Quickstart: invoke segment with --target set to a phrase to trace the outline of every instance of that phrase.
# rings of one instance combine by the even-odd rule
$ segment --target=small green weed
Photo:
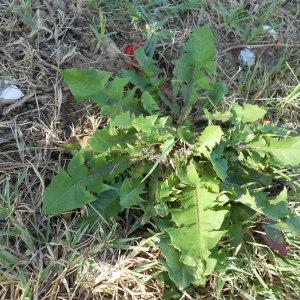
[[[271,1],[269,4],[267,0],[258,12],[250,12],[246,4],[241,5],[237,1],[225,6],[220,2],[216,9],[223,19],[228,29],[231,30],[233,34],[239,35],[241,39],[247,43],[252,43],[256,41],[259,37],[264,36],[269,32],[263,28],[263,26],[269,24],[270,20],[272,20],[272,16],[276,7],[276,1]],[[272,25],[276,28],[278,26]]]
[[[91,26],[91,31],[93,32],[95,39],[95,49],[97,50],[100,46],[100,45],[104,43],[104,48],[108,46],[105,43],[107,43],[105,37],[107,36],[105,35],[106,29],[106,19],[104,15],[100,12],[99,11],[98,19],[99,20],[92,25]]]
[[[144,49],[147,56],[152,58],[157,44],[165,41],[173,35],[172,30],[168,28],[164,28],[167,23],[171,21],[173,22],[181,16],[184,12],[201,7],[201,2],[196,0],[188,1],[165,1],[156,1],[158,0],[144,2],[139,0],[131,1],[124,1],[117,0],[113,1],[107,1],[106,5],[106,9],[114,14],[118,19],[123,18],[126,22],[130,21],[135,30],[142,33],[145,37],[146,41],[145,42]]]
[[[92,11],[97,8],[98,8],[98,7],[101,2],[101,0],[87,0],[87,6],[90,11]]]
[[[35,22],[33,18],[32,1],[33,0],[21,0],[19,5],[15,6],[13,10],[13,12],[17,14],[21,19],[23,23],[33,30],[34,30],[36,26]]]

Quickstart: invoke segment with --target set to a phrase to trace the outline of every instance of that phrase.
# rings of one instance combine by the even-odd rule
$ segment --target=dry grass
[[[79,222],[85,211],[49,219],[41,214],[41,200],[44,188],[58,170],[66,164],[69,157],[60,146],[73,136],[88,135],[101,121],[97,111],[90,105],[75,105],[69,92],[64,85],[58,71],[67,67],[91,67],[116,72],[125,65],[122,57],[117,57],[111,48],[98,47],[90,26],[99,20],[97,10],[89,11],[84,1],[33,1],[32,20],[29,9],[24,20],[25,7],[18,1],[3,0],[0,4],[0,79],[5,78],[17,84],[26,95],[21,104],[2,108],[0,115],[0,263],[0,299],[161,299],[163,289],[156,276],[160,273],[158,252],[153,241],[145,239],[129,240],[122,224],[90,226],[84,226]],[[283,106],[278,104],[298,83],[296,66],[300,64],[297,50],[286,47],[278,49],[268,47],[255,50],[258,58],[255,68],[251,73],[241,68],[238,59],[238,49],[226,51],[229,47],[247,42],[244,35],[225,22],[219,6],[220,1],[205,1],[202,7],[171,18],[165,27],[170,29],[174,35],[174,39],[159,42],[159,63],[171,71],[170,60],[178,54],[178,49],[195,26],[208,22],[215,33],[219,51],[219,67],[221,75],[233,93],[226,102],[251,100],[266,103],[276,121],[291,128],[298,128],[299,116],[299,99]],[[262,11],[269,12],[272,25],[278,25],[279,42],[283,43],[296,44],[299,36],[299,4],[290,7],[289,1],[280,1],[274,6],[271,1],[243,1],[253,17],[246,22],[250,28],[257,26]],[[134,41],[141,39],[146,32],[144,18],[130,24],[130,13],[125,10],[127,1],[112,11],[106,10],[106,31],[116,33],[112,38],[120,49]],[[211,285],[201,291],[198,299],[215,299],[216,278],[211,278]],[[269,34],[248,37],[250,44],[275,43]],[[238,8],[242,5],[237,1],[221,1],[225,7]],[[229,279],[227,288],[233,293],[247,288],[247,283],[235,289]],[[149,8],[149,19],[153,12]]]

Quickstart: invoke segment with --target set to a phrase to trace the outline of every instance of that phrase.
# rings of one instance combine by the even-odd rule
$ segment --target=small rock
[[[14,101],[16,101],[20,99],[24,96],[23,92],[16,86],[12,84],[11,84],[6,80],[0,80],[0,103],[10,103]]]
[[[278,39],[278,34],[272,27],[268,25],[264,25],[263,28],[263,30],[267,32],[272,35],[273,39],[277,41]]]
[[[55,7],[58,8],[58,9],[66,12],[67,10],[67,4],[68,6],[67,0],[55,0],[54,3]]]
[[[256,59],[254,51],[249,47],[246,47],[240,51],[239,58],[243,65],[250,67],[254,65],[255,65],[255,61]]]

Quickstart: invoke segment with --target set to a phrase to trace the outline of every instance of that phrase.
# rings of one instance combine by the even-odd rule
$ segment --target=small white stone
[[[0,92],[0,99],[5,100],[18,100],[24,96],[23,92],[14,85],[12,85],[6,88],[1,91]]]
[[[240,52],[239,58],[243,64],[244,65],[250,67],[254,65],[255,63],[255,54],[251,48],[248,47],[243,49]]]
[[[275,41],[276,40],[278,39],[278,34],[272,27],[268,25],[264,25],[263,28],[264,31],[266,31],[271,34]]]

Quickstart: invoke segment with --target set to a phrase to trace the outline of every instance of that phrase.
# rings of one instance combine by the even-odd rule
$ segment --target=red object
[[[125,48],[123,52],[128,55],[134,55],[136,51],[138,48],[143,46],[144,44],[144,42],[137,42],[137,43],[130,45]]]

